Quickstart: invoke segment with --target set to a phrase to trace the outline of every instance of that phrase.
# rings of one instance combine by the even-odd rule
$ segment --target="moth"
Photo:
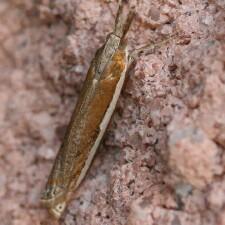
[[[98,148],[114,111],[123,86],[128,68],[135,58],[143,49],[135,50],[129,54],[127,46],[124,41],[125,36],[135,15],[134,7],[128,10],[124,10],[126,2],[122,0],[119,3],[115,24],[114,31],[108,35],[104,44],[100,49],[98,49],[88,71],[82,90],[69,124],[62,144],[57,155],[44,191],[41,198],[42,203],[56,219],[60,218],[66,207],[68,202],[71,198],[71,193],[75,191],[85,176],[95,154]],[[156,45],[153,46],[148,49],[154,49]]]

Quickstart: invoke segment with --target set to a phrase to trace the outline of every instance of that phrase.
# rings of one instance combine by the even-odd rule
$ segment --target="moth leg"
[[[139,55],[146,55],[154,53],[156,49],[157,49],[168,43],[177,37],[177,34],[174,34],[170,36],[159,42],[155,43],[153,43],[153,42],[142,47],[137,49],[135,49],[129,54],[128,63],[130,64],[134,61],[139,57],[141,56]]]

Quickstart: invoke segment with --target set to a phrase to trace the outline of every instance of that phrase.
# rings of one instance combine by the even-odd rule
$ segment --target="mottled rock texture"
[[[225,4],[223,0],[169,0],[161,1],[140,0],[137,7],[139,11],[128,35],[128,42],[132,49],[151,41],[158,42],[173,33],[178,33],[179,38],[175,38],[168,43],[163,45],[153,54],[140,57],[129,72],[129,79],[120,98],[117,108],[100,149],[85,180],[76,193],[59,224],[74,225],[201,225],[225,225]],[[50,225],[57,224],[40,205],[39,199],[71,114],[80,92],[90,62],[97,48],[102,45],[107,34],[112,31],[117,5],[116,1],[92,0],[41,0],[37,1],[27,0],[0,0],[0,186],[0,225]]]

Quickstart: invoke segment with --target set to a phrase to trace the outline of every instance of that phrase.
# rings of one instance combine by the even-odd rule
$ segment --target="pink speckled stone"
[[[40,205],[39,199],[75,104],[81,90],[89,64],[95,52],[104,42],[106,36],[113,28],[117,5],[115,1],[99,0],[82,1],[78,0],[35,1],[27,0],[1,0],[0,5],[0,183],[0,225],[159,225],[225,225],[225,185],[224,181],[225,161],[225,43],[225,26],[224,1],[171,0],[161,1],[154,0],[128,1],[132,5],[138,4],[136,18],[127,37],[130,48],[140,47],[146,43],[163,40],[165,36],[177,32],[179,37],[162,46],[151,55],[141,56],[129,72],[129,76],[103,143],[85,180],[74,195],[61,221],[54,221]]]

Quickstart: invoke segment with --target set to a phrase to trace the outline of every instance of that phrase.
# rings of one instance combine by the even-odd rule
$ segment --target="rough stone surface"
[[[199,0],[132,1],[131,4],[137,4],[138,12],[127,39],[131,48],[138,47],[151,41],[157,42],[174,33],[178,33],[178,37],[163,45],[153,54],[140,57],[129,72],[129,78],[121,96],[115,113],[102,145],[85,180],[76,192],[63,217],[59,222],[54,221],[40,205],[39,199],[78,96],[90,62],[97,48],[101,46],[107,34],[112,31],[117,5],[115,1],[97,0],[82,1],[78,0],[42,0],[38,1],[2,0],[0,4],[0,181],[0,220],[2,225],[52,225],[56,224],[75,225],[148,225],[157,224],[170,225],[215,225],[225,225],[225,82],[225,5],[223,0]]]

